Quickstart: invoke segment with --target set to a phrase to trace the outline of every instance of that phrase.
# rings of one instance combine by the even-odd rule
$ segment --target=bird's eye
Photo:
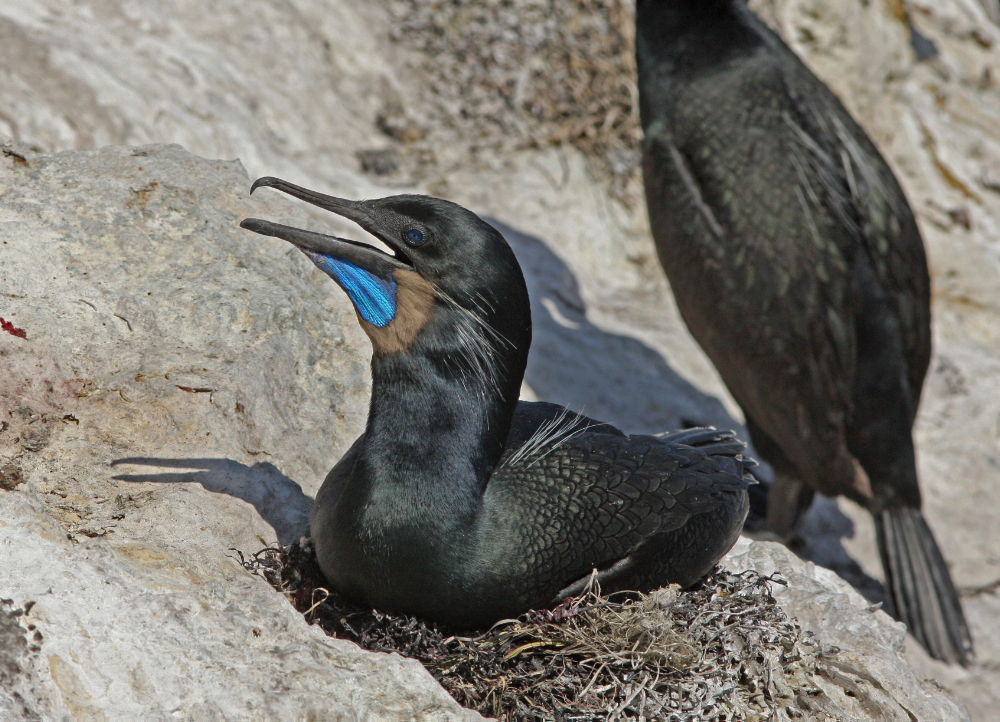
[[[424,235],[420,230],[414,229],[410,229],[404,233],[404,238],[407,243],[412,246],[418,246],[424,244]]]

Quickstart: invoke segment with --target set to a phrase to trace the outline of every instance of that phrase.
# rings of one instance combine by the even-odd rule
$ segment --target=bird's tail
[[[656,439],[669,444],[684,445],[695,448],[707,455],[719,459],[729,457],[729,471],[744,484],[756,486],[759,482],[753,471],[758,465],[757,460],[745,455],[746,443],[738,438],[732,430],[720,430],[710,427],[692,427],[672,432],[667,432],[654,435]]]
[[[919,508],[895,506],[875,514],[877,539],[886,579],[886,584],[896,617],[905,623],[910,631],[933,658],[967,666],[973,658],[972,641],[958,595],[946,564],[931,531]]]

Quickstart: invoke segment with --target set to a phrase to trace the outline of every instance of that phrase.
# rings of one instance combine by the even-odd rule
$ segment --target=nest
[[[313,623],[321,626],[328,635],[352,641],[370,651],[393,652],[419,660],[459,703],[505,722],[552,720],[560,722],[622,719],[752,721],[788,719],[798,697],[823,694],[810,679],[818,653],[815,641],[784,615],[771,594],[771,584],[785,582],[750,571],[736,575],[717,567],[698,587],[684,592],[673,586],[645,595],[603,596],[596,587],[552,610],[532,611],[515,619],[502,621],[479,635],[468,635],[415,618],[358,607],[329,591],[308,546],[269,547],[241,560],[247,570],[264,578]]]
[[[422,158],[445,155],[459,146],[462,152],[475,154],[485,149],[502,152],[521,147],[572,146],[586,153],[595,174],[610,181],[612,193],[621,196],[629,179],[638,175],[640,132],[635,64],[633,3],[626,0],[397,0],[389,4],[394,23],[391,37],[417,56],[417,71],[427,92],[420,96],[422,123],[405,120],[401,106],[387,107],[378,121],[385,132],[429,152],[415,154]]]

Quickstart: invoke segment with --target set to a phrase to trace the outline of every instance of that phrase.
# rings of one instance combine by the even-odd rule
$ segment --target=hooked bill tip
[[[251,196],[255,190],[260,187],[272,187],[278,184],[282,183],[281,179],[269,176],[265,176],[255,180],[251,187],[250,194]]]
[[[266,176],[257,179],[251,186],[251,195],[258,187],[270,187],[309,203],[347,218],[363,225],[371,220],[366,212],[358,207],[358,202],[319,193],[288,182],[276,177]]]

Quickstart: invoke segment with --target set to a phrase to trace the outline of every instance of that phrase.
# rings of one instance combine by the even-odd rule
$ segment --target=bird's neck
[[[640,116],[645,130],[654,118],[663,118],[664,112],[681,102],[681,95],[677,91],[678,84],[742,60],[753,54],[761,44],[761,24],[741,0],[640,0],[637,6],[636,56],[640,91]]]
[[[476,504],[500,459],[511,423],[526,362],[530,335],[519,344],[483,328],[468,317],[444,314],[445,318],[431,325],[408,352],[374,356],[372,362],[372,396],[361,465],[357,470],[359,482],[369,486],[405,489],[418,494],[443,493],[466,496]]]
[[[745,33],[745,26],[753,18],[742,0],[640,0],[636,12],[636,53],[640,65],[661,64],[696,65],[703,61],[710,62],[727,53],[736,45],[740,45]]]
[[[673,36],[681,32],[716,22],[727,17],[736,17],[741,6],[746,4],[741,0],[640,0],[637,4],[637,23],[640,28],[649,28]]]

